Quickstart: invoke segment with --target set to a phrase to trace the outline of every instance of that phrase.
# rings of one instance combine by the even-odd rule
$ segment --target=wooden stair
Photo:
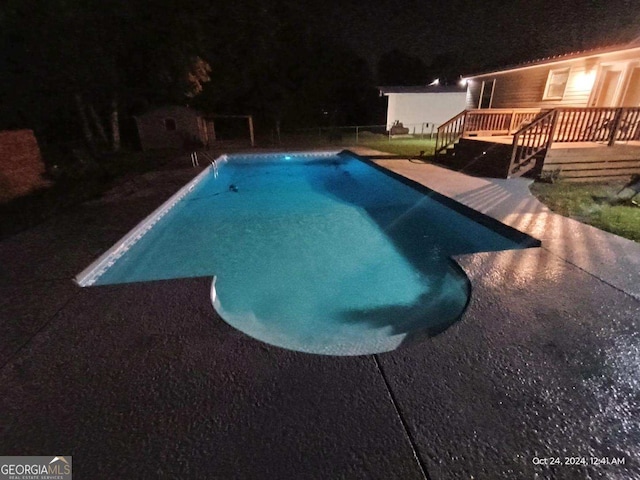
[[[440,155],[436,157],[436,162],[441,164],[447,167],[470,175],[479,176],[501,178],[506,178],[510,163],[512,145],[461,138],[453,146],[448,148]]]

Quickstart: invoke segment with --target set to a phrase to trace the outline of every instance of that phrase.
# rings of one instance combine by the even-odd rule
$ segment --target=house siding
[[[592,55],[511,70],[470,77],[468,83],[467,108],[478,108],[479,100],[483,81],[496,81],[491,108],[552,108],[565,106],[582,107],[592,106],[595,97],[592,93],[597,84],[603,65],[616,64],[623,69],[620,90],[624,90],[629,80],[632,68],[640,65],[640,48],[595,55]],[[569,68],[569,75],[562,99],[542,100],[550,70]],[[617,94],[615,103],[619,103],[621,95]]]

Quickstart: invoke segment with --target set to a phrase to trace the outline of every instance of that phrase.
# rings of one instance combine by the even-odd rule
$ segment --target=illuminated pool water
[[[78,277],[79,283],[96,285],[204,276],[213,277],[212,298],[215,309],[227,323],[253,337],[276,346],[307,352],[340,355],[368,354],[392,350],[412,337],[439,333],[462,315],[471,293],[467,278],[450,256],[475,252],[522,248],[536,244],[534,240],[507,227],[493,228],[497,224],[433,192],[397,178],[369,163],[344,152],[340,154],[232,156],[219,160],[186,189]]]

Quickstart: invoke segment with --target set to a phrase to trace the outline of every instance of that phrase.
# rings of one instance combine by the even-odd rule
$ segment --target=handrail
[[[507,178],[514,176],[519,176],[535,167],[535,157],[541,153],[548,151],[553,141],[555,131],[558,117],[558,110],[555,109],[542,114],[528,125],[524,126],[514,133],[512,154],[507,174]]]
[[[516,108],[514,109],[481,109],[468,111],[468,117],[465,128],[465,136],[470,134],[509,135],[518,130],[522,125],[530,122],[541,112],[540,108]]]
[[[610,147],[617,141],[626,141],[637,139],[640,132],[640,107],[588,107],[584,108],[572,107],[559,108],[558,127],[554,136],[554,141],[566,143],[577,142],[606,142]]]
[[[435,155],[438,155],[449,147],[455,144],[462,136],[464,132],[466,118],[468,111],[464,110],[438,127],[437,132],[435,150]]]

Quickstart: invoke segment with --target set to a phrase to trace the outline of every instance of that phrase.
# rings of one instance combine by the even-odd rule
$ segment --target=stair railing
[[[435,150],[435,155],[438,156],[458,141],[463,135],[468,111],[464,110],[449,120],[438,127],[437,132]]]
[[[521,175],[535,167],[537,157],[542,154],[546,153],[551,146],[558,117],[558,109],[553,109],[541,115],[528,125],[524,126],[514,133],[513,142],[512,154],[509,167],[507,174],[507,178]]]

